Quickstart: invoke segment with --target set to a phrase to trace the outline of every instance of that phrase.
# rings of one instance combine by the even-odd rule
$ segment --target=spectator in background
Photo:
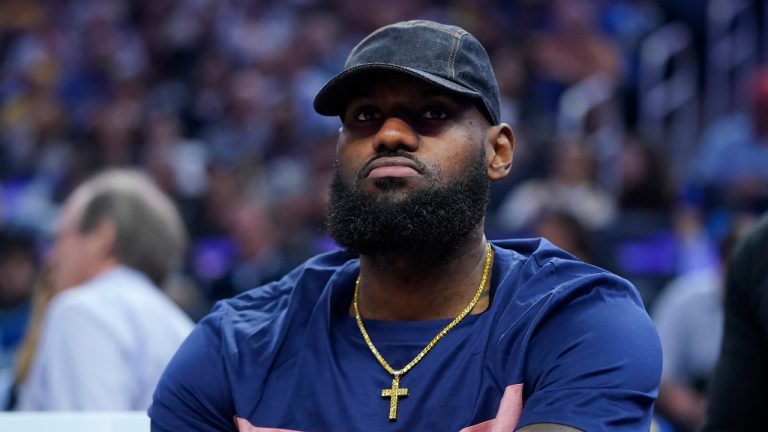
[[[628,135],[624,140],[619,159],[619,177],[620,184],[618,196],[618,209],[620,217],[633,213],[668,217],[673,207],[675,195],[674,184],[663,160],[651,145],[632,135]]]
[[[535,80],[535,87],[544,106],[554,112],[559,97],[563,90],[593,75],[601,75],[612,82],[619,84],[621,79],[621,59],[617,44],[600,30],[594,19],[598,14],[595,2],[584,0],[556,0],[552,2],[551,19],[551,28],[533,37],[530,52]]]
[[[681,275],[665,287],[655,303],[653,317],[662,342],[663,362],[662,381],[656,409],[680,431],[697,431],[703,426],[710,378],[716,363],[722,336],[723,313],[724,276],[735,245],[754,220],[750,217],[734,220],[729,232],[721,242],[719,250],[720,268],[708,268]]]
[[[15,231],[11,229],[3,229],[0,233],[0,407],[7,406],[9,392],[12,382],[14,357],[21,343],[30,314],[33,283],[37,268],[37,259],[33,237],[25,233]]]
[[[768,267],[765,262],[768,255],[768,213],[766,213],[736,250],[727,275],[725,303],[725,319],[722,346],[718,363],[713,376],[705,431],[759,430],[765,422],[765,411],[768,404]]]
[[[617,181],[614,186],[616,190],[616,214],[612,221],[591,238],[595,253],[595,264],[615,272],[630,280],[640,290],[647,308],[651,307],[657,295],[670,280],[689,269],[688,262],[701,262],[700,257],[709,251],[709,237],[702,235],[703,228],[691,214],[692,220],[682,220],[675,207],[675,182],[656,147],[642,137],[628,133],[624,138],[616,162]],[[675,223],[679,218],[681,231],[676,231]]]
[[[246,202],[238,205],[235,209],[231,223],[232,236],[235,244],[235,261],[230,269],[221,277],[212,282],[210,297],[215,301],[235,296],[250,289],[279,279],[291,269],[277,247],[275,234],[275,227],[268,211],[265,207],[254,202]]]
[[[758,208],[762,210],[768,209],[768,67],[755,72],[745,88],[748,105],[744,111],[726,117],[713,124],[704,133],[699,152],[694,168],[694,185],[715,196],[716,202],[710,204],[741,208]]]
[[[163,368],[192,327],[191,320],[158,289],[182,258],[186,237],[180,217],[170,201],[141,173],[125,170],[106,171],[90,179],[76,189],[64,204],[51,261],[51,284],[55,294],[45,314],[40,343],[27,380],[21,387],[19,408],[27,410],[142,410],[149,406],[152,393]]]
[[[536,221],[534,228],[534,235],[545,238],[554,244],[583,261],[588,262],[592,261],[591,250],[588,232],[578,220],[578,219],[569,213],[564,211],[553,211],[541,215]]]
[[[547,178],[529,180],[522,183],[505,198],[498,212],[498,227],[509,232],[518,232],[530,229],[533,222],[542,214],[549,211],[564,211],[574,216],[586,229],[591,230],[602,228],[612,220],[615,210],[615,205],[611,196],[597,185],[595,179],[595,159],[592,149],[581,140],[563,140],[552,151],[552,172]]]

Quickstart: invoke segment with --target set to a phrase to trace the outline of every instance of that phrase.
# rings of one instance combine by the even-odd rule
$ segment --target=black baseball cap
[[[460,27],[423,20],[415,20],[392,24],[376,30],[360,42],[351,52],[345,63],[344,70],[327,82],[314,98],[314,108],[319,114],[331,116],[340,115],[345,108],[351,94],[372,74],[384,72],[402,73],[419,79],[455,94],[477,100],[480,109],[492,125],[499,124],[499,90],[488,55],[478,40]]]

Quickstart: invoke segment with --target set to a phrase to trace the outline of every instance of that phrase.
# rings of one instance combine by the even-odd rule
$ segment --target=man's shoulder
[[[148,301],[152,301],[154,297],[163,298],[159,289],[153,285],[145,275],[137,271],[121,265],[117,265],[85,281],[81,284],[56,293],[51,300],[48,309],[51,314],[83,314],[92,315],[108,322],[113,318],[115,312],[128,309],[138,309],[146,307]]]
[[[584,262],[564,251],[543,238],[531,238],[494,241],[499,268],[497,283],[503,287],[501,294],[505,301],[512,305],[522,305],[526,308],[533,304],[545,303],[552,307],[560,304],[557,308],[576,301],[588,301],[593,298],[598,298],[607,293],[617,299],[621,298],[638,306],[642,306],[642,302],[636,289],[629,281],[601,268]]]
[[[665,286],[657,298],[654,305],[654,313],[667,309],[668,313],[677,315],[682,310],[700,309],[703,304],[707,304],[719,302],[720,296],[720,290],[722,283],[722,277],[719,269],[711,268],[706,268],[681,275]]]
[[[308,322],[320,302],[327,298],[336,278],[356,272],[357,257],[342,251],[323,254],[309,259],[279,280],[247,291],[235,297],[218,302],[210,313],[200,321],[181,347],[168,367],[160,388],[176,388],[182,383],[186,383],[190,374],[195,375],[203,371],[212,377],[209,383],[197,385],[197,392],[209,394],[220,392],[225,395],[239,394],[238,404],[256,403],[262,392],[253,390],[259,388],[270,372],[281,350],[291,350],[292,344],[300,343]],[[243,382],[243,377],[247,377],[247,385]]]
[[[349,267],[353,267],[357,261],[357,257],[345,251],[335,251],[318,255],[306,261],[278,280],[267,284],[256,287],[232,298],[220,301],[215,305],[213,311],[203,320],[218,326],[235,324],[247,327],[261,323],[272,322],[284,315],[290,310],[299,312],[308,310],[303,306],[317,302],[325,289],[329,286],[328,282],[340,272]]]
[[[612,409],[640,425],[650,410],[657,391],[661,366],[661,352],[657,333],[634,287],[627,281],[609,272],[581,261],[543,239],[525,239],[495,242],[500,265],[497,274],[497,292],[492,304],[495,309],[493,334],[495,343],[488,358],[494,370],[511,377],[506,384],[524,383],[526,402],[519,425],[553,422],[572,425],[582,430],[602,430]],[[572,400],[589,400],[580,409],[570,410]]]
[[[51,299],[47,309],[47,317],[63,315],[80,314],[98,311],[100,302],[99,298],[102,294],[97,290],[91,289],[87,283],[79,286],[72,287],[56,293]]]
[[[533,277],[548,280],[552,282],[565,282],[583,278],[597,277],[604,278],[623,285],[631,286],[628,281],[604,269],[582,261],[543,238],[529,238],[525,239],[514,239],[496,240],[492,242],[496,247],[497,259],[505,272],[513,271],[520,277],[520,281],[524,282]]]

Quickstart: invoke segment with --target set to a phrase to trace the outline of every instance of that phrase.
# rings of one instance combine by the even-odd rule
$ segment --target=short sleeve
[[[232,398],[222,350],[220,322],[222,314],[214,312],[199,323],[181,346],[170,362],[159,381],[149,413],[151,420],[151,431],[156,432],[197,431],[221,431],[234,430],[234,403]]]
[[[622,281],[603,278],[601,282],[592,287],[583,287],[580,295],[552,306],[536,325],[531,340],[526,361],[525,377],[527,397],[518,427],[539,423],[558,423],[589,431],[628,431],[649,430],[654,402],[657,396],[662,362],[659,338],[651,321],[643,307],[630,296],[630,288]]]

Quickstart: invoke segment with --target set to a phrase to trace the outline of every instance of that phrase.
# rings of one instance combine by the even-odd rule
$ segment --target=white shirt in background
[[[165,367],[181,343],[191,331],[193,324],[187,315],[141,273],[120,265],[97,276],[81,286],[63,291],[53,298],[46,313],[40,344],[27,381],[20,389],[19,410],[146,410],[150,405],[154,389]]]

